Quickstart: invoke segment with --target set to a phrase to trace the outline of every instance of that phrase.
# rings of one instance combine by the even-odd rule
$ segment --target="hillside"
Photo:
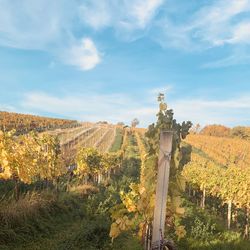
[[[33,115],[25,114],[14,113],[12,112],[0,111],[0,130],[5,131],[9,131],[13,129],[15,129],[19,135],[20,134],[26,133],[30,131],[36,131],[38,132],[50,130],[61,128],[68,128],[75,127],[79,125],[77,121],[73,120],[60,119],[56,118],[51,118]]]
[[[249,235],[249,199],[250,189],[249,162],[250,143],[244,139],[196,134],[187,135],[192,123],[186,121],[180,125],[174,120],[172,111],[160,109],[157,123],[150,125],[148,129],[124,127],[105,123],[83,123],[67,128],[60,127],[38,133],[32,130],[23,134],[1,131],[0,136],[0,195],[1,199],[0,222],[0,249],[46,249],[70,249],[145,249],[151,244],[152,230],[155,202],[155,190],[156,186],[160,131],[170,129],[174,132],[171,162],[169,191],[166,214],[166,239],[170,242],[169,249],[175,249],[174,245],[182,250],[195,249],[248,249],[250,245],[247,239]]]

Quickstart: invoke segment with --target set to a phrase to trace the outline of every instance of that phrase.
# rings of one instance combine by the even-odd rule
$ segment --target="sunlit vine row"
[[[224,167],[212,160],[204,157],[198,154],[193,152],[192,155],[191,160],[185,167],[182,174],[185,178],[189,184],[191,184],[194,188],[198,188],[202,192],[203,206],[205,205],[205,197],[208,195],[220,198],[223,205],[224,204],[228,204],[228,226],[230,227],[231,210],[232,204],[238,208],[245,209],[247,217],[249,212],[250,206],[250,172],[248,167],[242,167],[232,163]],[[248,227],[247,223],[245,227]]]
[[[139,150],[141,161],[141,165],[140,178],[141,182],[145,183],[144,182],[145,180],[144,176],[145,168],[145,161],[147,153],[147,151],[145,147],[143,140],[142,142],[141,134],[138,133],[140,132],[135,131],[135,135],[137,142]]]
[[[74,127],[80,125],[77,123],[78,122],[73,120],[59,119],[30,115],[7,112],[0,111],[0,130],[5,131],[10,131],[14,129],[15,129],[18,134],[26,133],[32,130],[36,130],[37,132],[44,131],[52,129],[61,128],[67,128]]]
[[[226,166],[231,164],[235,164],[241,167],[246,167],[250,166],[250,144],[248,141],[239,139],[225,138],[200,135],[189,135],[185,141],[190,144],[197,149],[201,150],[211,158],[220,164]]]
[[[0,131],[0,178],[5,179],[12,179],[16,181],[19,181],[30,184],[31,183],[38,180],[54,180],[58,177],[65,173],[66,169],[63,165],[61,161],[60,154],[60,148],[58,140],[54,137],[50,136],[47,134],[39,135],[33,132],[28,134],[23,135],[16,137],[15,135],[15,131],[8,132],[4,132]]]

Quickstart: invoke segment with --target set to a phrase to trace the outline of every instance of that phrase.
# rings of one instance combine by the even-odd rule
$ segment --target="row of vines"
[[[22,134],[26,133],[30,131],[35,131],[39,132],[49,130],[60,128],[68,128],[75,127],[79,126],[78,122],[74,120],[59,119],[53,118],[44,117],[32,115],[15,113],[0,111],[0,130],[5,131],[10,131],[14,129],[16,130],[16,134]]]
[[[249,238],[249,223],[250,201],[250,183],[249,158],[250,146],[249,142],[243,140],[197,135],[189,135],[186,142],[192,145],[193,149],[191,157],[191,161],[187,164],[182,173],[189,185],[189,194],[197,191],[201,193],[200,206],[204,209],[206,206],[206,199],[208,206],[213,207],[218,211],[222,210],[223,206],[227,205],[227,226],[230,230],[233,219],[234,225],[241,228],[241,224],[238,221],[238,214],[244,214],[245,216],[244,228],[242,228],[244,237]],[[219,204],[216,205],[219,199]]]
[[[112,129],[112,137],[108,129],[106,133],[110,136],[104,140],[110,144],[107,146],[107,150],[99,151],[98,148],[102,146],[103,142],[99,137],[94,136],[94,141],[86,147],[77,147],[75,155],[69,161],[66,157],[72,153],[70,152],[62,152],[59,139],[46,133],[38,133],[32,132],[17,136],[14,129],[13,131],[6,132],[0,131],[0,179],[11,180],[15,183],[15,198],[19,199],[19,187],[21,183],[30,184],[40,182],[51,182],[57,189],[60,177],[69,177],[73,174],[77,176],[84,181],[93,180],[98,182],[109,179],[113,168],[119,167],[121,163],[121,151],[110,153],[108,151],[112,142],[114,134]],[[97,142],[96,148],[93,148]]]

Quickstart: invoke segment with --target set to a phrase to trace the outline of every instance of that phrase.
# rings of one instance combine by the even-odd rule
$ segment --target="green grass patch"
[[[137,141],[135,137],[131,132],[128,136],[128,145],[126,149],[125,159],[136,158],[140,159],[139,149],[138,148]]]
[[[121,128],[117,128],[116,131],[116,136],[113,144],[110,149],[110,152],[116,152],[121,149],[121,146],[123,142],[123,130]]]
[[[186,199],[184,199],[183,205],[185,208],[185,216],[181,220],[181,224],[185,226],[185,229],[187,233],[186,237],[180,240],[177,245],[179,250],[224,250],[228,249],[233,250],[246,250],[250,249],[250,242],[243,239],[240,233],[232,230],[228,231],[223,223],[223,219],[214,214],[210,211],[206,210],[202,210],[194,204]]]

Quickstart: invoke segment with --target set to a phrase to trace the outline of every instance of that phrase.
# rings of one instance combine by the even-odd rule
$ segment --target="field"
[[[159,117],[156,125],[151,125],[147,130],[134,127],[126,127],[104,123],[77,123],[65,120],[44,119],[51,123],[50,128],[40,130],[40,125],[33,129],[29,127],[25,131],[19,122],[22,115],[17,115],[11,122],[18,120],[18,126],[5,126],[5,130],[0,132],[0,201],[0,249],[138,249],[146,249],[150,241],[155,202],[155,188],[159,147],[159,129],[175,129],[172,118],[168,117],[171,123],[166,123]],[[250,249],[249,235],[250,187],[249,162],[250,142],[245,139],[227,136],[212,136],[192,130],[188,136],[191,123],[184,123],[174,139],[170,173],[169,195],[167,203],[165,237],[173,243],[177,249],[238,249]],[[31,117],[39,124],[40,118]],[[4,113],[5,124],[8,116]],[[159,110],[164,115],[167,110]]]

